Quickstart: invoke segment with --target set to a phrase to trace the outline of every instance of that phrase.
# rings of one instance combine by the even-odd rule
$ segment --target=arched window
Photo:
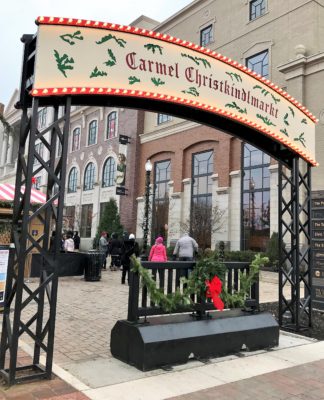
[[[80,146],[80,128],[75,128],[72,133],[72,151],[74,151],[79,150]]]
[[[68,178],[68,193],[73,193],[77,191],[77,181],[78,175],[76,167],[73,167],[70,172]]]
[[[95,178],[95,166],[91,161],[87,166],[85,170],[84,177],[84,185],[83,187],[84,191],[91,190],[93,189]]]
[[[116,131],[116,126],[117,114],[116,112],[112,112],[108,115],[107,120],[107,129],[106,138],[109,139],[116,137],[117,132]]]
[[[106,161],[103,168],[102,185],[102,187],[107,187],[114,186],[115,182],[114,181],[116,169],[115,160],[111,157],[109,157]]]
[[[97,120],[94,120],[90,122],[89,126],[88,141],[88,145],[91,145],[96,144],[97,138]]]

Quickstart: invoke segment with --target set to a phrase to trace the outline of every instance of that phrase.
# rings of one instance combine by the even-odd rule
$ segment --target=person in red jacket
[[[166,248],[165,247],[163,244],[163,239],[162,237],[158,237],[155,241],[155,245],[153,245],[150,251],[149,257],[149,261],[162,262],[166,262],[167,260]]]

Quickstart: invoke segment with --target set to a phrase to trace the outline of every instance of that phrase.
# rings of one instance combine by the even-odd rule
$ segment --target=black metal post
[[[143,235],[143,246],[141,259],[143,260],[147,260],[148,256],[147,252],[148,242],[149,222],[149,210],[150,190],[150,176],[151,172],[149,169],[147,172],[146,170],[145,191],[145,195],[144,214]]]

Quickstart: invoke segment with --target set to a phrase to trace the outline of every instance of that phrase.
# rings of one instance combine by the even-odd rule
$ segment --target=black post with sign
[[[324,196],[319,198],[314,198],[312,201],[312,251],[313,255],[312,282],[313,283],[312,290],[313,306],[318,309],[324,310]]]

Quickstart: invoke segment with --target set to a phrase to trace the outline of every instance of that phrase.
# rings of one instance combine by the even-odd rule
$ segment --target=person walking
[[[121,264],[121,259],[122,241],[118,239],[118,234],[116,233],[112,233],[110,242],[109,243],[108,248],[108,252],[111,256],[111,263],[110,268],[112,271],[116,271],[120,268]]]
[[[80,247],[80,236],[78,235],[78,231],[75,231],[74,234],[73,239],[74,241],[74,245],[75,251],[79,251]]]
[[[165,247],[163,244],[163,238],[160,236],[156,238],[155,243],[151,248],[148,261],[162,262],[166,262],[167,260],[166,248]]]
[[[134,255],[139,258],[139,248],[138,244],[135,240],[135,235],[131,233],[129,236],[128,240],[124,240],[123,245],[121,258],[122,266],[123,266],[122,273],[121,283],[125,285],[126,275],[127,277],[127,281],[129,281],[129,273],[131,261],[130,258],[133,254]]]
[[[108,253],[108,235],[106,231],[103,231],[99,240],[99,250],[102,254],[103,260],[102,269],[106,270],[106,260]]]
[[[194,259],[194,254],[199,251],[198,250],[198,245],[196,241],[191,237],[190,237],[188,233],[184,233],[182,237],[178,240],[174,249],[173,255],[173,259],[179,258],[179,261],[193,261]]]

